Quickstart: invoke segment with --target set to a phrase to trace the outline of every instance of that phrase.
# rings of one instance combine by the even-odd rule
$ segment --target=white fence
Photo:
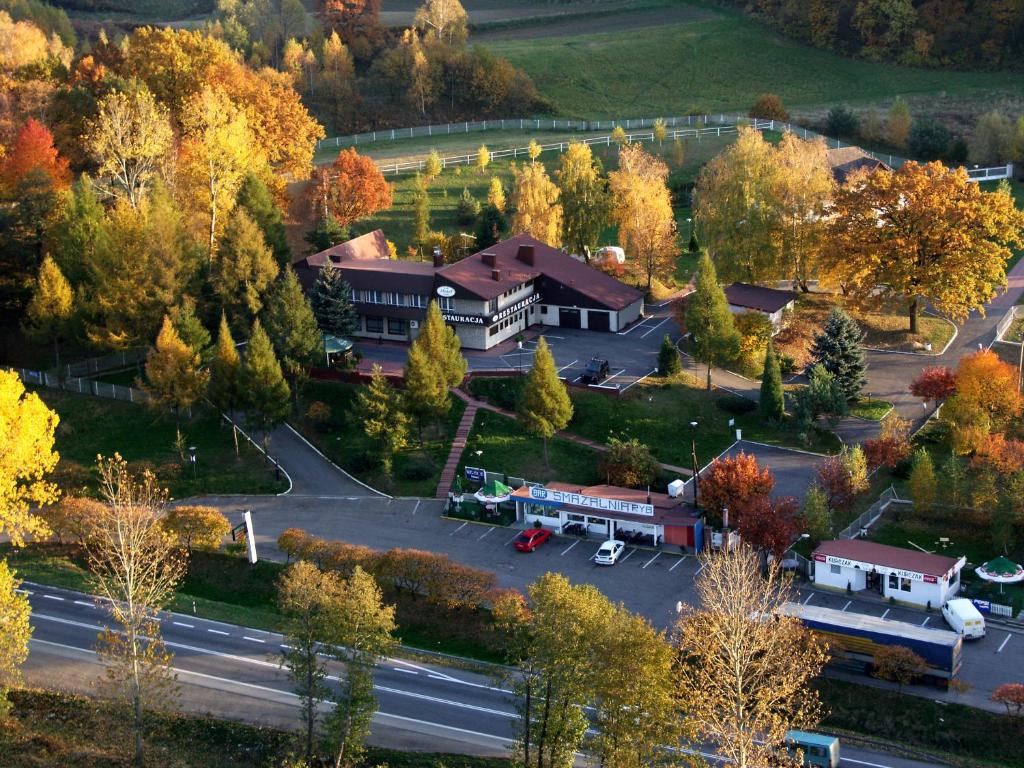
[[[1013,325],[1016,319],[1024,316],[1024,305],[1016,305],[1010,308],[997,325],[996,332],[996,341],[1003,343],[1017,345],[1021,342],[1010,339],[1004,339],[1005,335]]]
[[[139,389],[77,377],[62,378],[50,373],[19,368],[15,370],[25,384],[42,386],[101,397],[135,403],[145,403],[148,397],[146,393]]]
[[[842,531],[837,535],[837,539],[853,539],[859,536],[878,520],[890,505],[894,503],[911,503],[899,498],[894,488],[891,486],[880,495],[879,499],[853,521]]]
[[[999,166],[983,168],[974,167],[967,170],[970,181],[980,182],[984,181],[1008,179],[1013,178],[1014,168],[1014,163],[1009,163],[1004,166]]]
[[[148,352],[147,348],[135,348],[111,353],[107,355],[67,364],[61,366],[62,374],[67,377],[92,375],[101,372],[126,368],[137,364],[145,360]]]

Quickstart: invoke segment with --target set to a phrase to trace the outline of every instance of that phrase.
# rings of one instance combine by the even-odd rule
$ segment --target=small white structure
[[[592,258],[593,263],[597,265],[608,263],[620,264],[625,264],[626,258],[623,248],[616,246],[605,246],[597,250],[594,254]]]
[[[858,592],[867,590],[902,603],[937,608],[959,592],[960,572],[966,561],[965,557],[956,558],[886,545],[860,539],[823,541],[813,553],[814,567],[813,581],[817,586],[829,589]]]
[[[766,315],[771,321],[776,333],[782,328],[783,313],[793,307],[795,300],[793,292],[737,282],[724,287],[724,292],[729,303],[729,308],[733,313],[754,312]]]

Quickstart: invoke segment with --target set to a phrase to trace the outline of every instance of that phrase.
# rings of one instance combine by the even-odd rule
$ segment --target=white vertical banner
[[[245,510],[244,515],[244,519],[246,530],[246,541],[248,552],[248,557],[251,564],[257,563],[257,556],[253,528],[251,514],[251,510]]]

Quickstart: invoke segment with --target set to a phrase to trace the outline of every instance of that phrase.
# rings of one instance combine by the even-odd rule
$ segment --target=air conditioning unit
[[[416,320],[410,320],[409,323],[409,327],[412,329],[417,329],[419,325],[418,321]]]
[[[670,497],[675,498],[679,497],[682,493],[686,483],[681,479],[677,479],[668,484],[667,490]]]

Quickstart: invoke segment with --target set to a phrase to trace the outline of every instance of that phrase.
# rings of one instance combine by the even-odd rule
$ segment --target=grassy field
[[[889,401],[874,399],[863,398],[850,405],[850,415],[864,419],[878,421],[882,420],[893,408],[893,404]]]
[[[914,69],[845,58],[783,38],[735,12],[698,0],[685,3],[705,10],[704,17],[690,22],[634,29],[624,15],[618,29],[610,23],[608,33],[544,38],[523,35],[518,39],[494,41],[487,46],[530,74],[542,94],[555,102],[561,114],[591,118],[640,117],[746,110],[761,93],[776,92],[788,106],[841,103],[863,103],[891,99],[896,95],[969,93],[984,97],[995,92],[1024,93],[1019,74]]]
[[[266,465],[260,453],[240,438],[240,457],[236,458],[230,429],[222,427],[217,416],[206,412],[197,413],[191,420],[183,419],[181,424],[186,446],[196,446],[197,454],[195,473],[182,461],[175,447],[176,424],[172,418],[135,404],[48,389],[36,389],[37,393],[61,418],[56,434],[55,447],[61,458],[54,478],[67,491],[96,488],[96,454],[109,456],[117,452],[136,467],[152,469],[173,498],[216,493],[277,493],[287,489],[287,481],[275,479],[273,470]]]
[[[394,458],[392,475],[385,475],[378,461],[372,456],[372,446],[364,434],[360,423],[352,417],[353,403],[360,385],[335,382],[313,381],[304,389],[301,413],[305,414],[310,404],[317,401],[324,403],[330,410],[330,418],[326,423],[315,424],[303,415],[295,425],[334,462],[370,486],[390,494],[404,496],[433,496],[456,429],[465,407],[464,402],[453,397],[451,410],[441,424],[424,429],[424,442],[400,452]]]
[[[10,717],[0,724],[0,748],[4,768],[36,768],[59,765],[65,768],[93,768],[131,765],[132,738],[124,708],[100,699],[53,692],[17,690],[12,693],[13,709]],[[295,734],[263,726],[256,726],[203,716],[155,711],[147,714],[146,765],[155,768],[267,768],[291,764],[298,744]],[[503,768],[511,764],[507,759],[474,757],[462,755],[417,753],[370,747],[359,768],[386,765],[392,768]]]

